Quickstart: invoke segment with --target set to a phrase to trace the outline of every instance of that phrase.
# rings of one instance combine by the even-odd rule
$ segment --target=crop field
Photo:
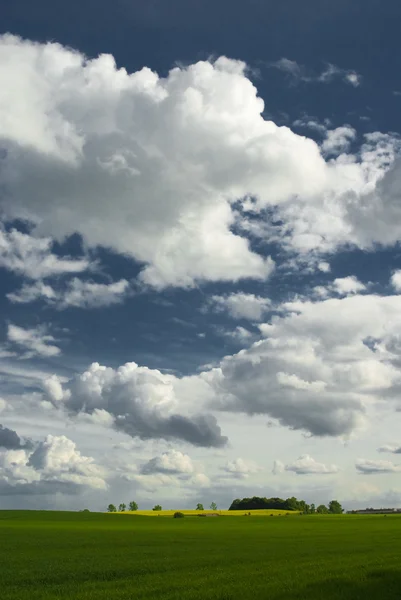
[[[209,515],[212,514],[217,514],[221,516],[243,516],[250,513],[254,516],[290,516],[299,515],[299,511],[286,511],[275,509],[266,509],[246,511],[248,510],[240,511],[218,510],[214,511],[210,509],[206,509],[202,511],[196,510],[180,510],[185,516],[197,516],[201,514]],[[147,510],[139,510],[137,511],[126,511],[122,513],[109,513],[112,515],[159,516],[172,517],[177,510],[163,510],[159,511]]]
[[[248,518],[159,518],[85,513],[0,511],[0,600],[37,600],[41,599],[98,600],[158,599],[163,600],[346,600],[400,600],[401,594],[401,516],[304,515],[287,518],[269,518],[252,515]]]

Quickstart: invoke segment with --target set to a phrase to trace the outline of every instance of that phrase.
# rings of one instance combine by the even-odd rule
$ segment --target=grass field
[[[36,600],[40,599],[99,600],[157,599],[166,600],[332,600],[401,599],[401,516],[294,516],[290,518],[216,518],[152,519],[142,516],[128,517],[89,513],[0,511],[0,600]]]

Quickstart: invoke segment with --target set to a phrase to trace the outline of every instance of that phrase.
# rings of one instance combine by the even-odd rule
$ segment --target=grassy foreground
[[[173,600],[266,600],[399,599],[401,595],[401,516],[294,516],[290,518],[216,518],[152,519],[142,516],[127,518],[102,514],[4,511],[0,513],[0,587],[2,600],[72,599],[77,600],[150,599]]]

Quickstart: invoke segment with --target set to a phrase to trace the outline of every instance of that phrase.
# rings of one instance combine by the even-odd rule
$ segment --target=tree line
[[[229,508],[229,510],[247,510],[270,509],[276,509],[284,511],[299,511],[305,514],[312,514],[316,513],[323,514],[339,514],[343,513],[343,509],[340,503],[336,500],[330,501],[328,506],[321,504],[316,507],[314,503],[308,504],[303,500],[299,500],[295,497],[287,498],[288,499],[276,498],[255,497],[251,498],[235,499]]]

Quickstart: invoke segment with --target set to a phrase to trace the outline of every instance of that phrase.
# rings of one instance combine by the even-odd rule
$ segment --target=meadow
[[[182,519],[88,513],[0,511],[0,594],[2,600],[46,600],[50,599],[99,600],[157,599],[166,600],[266,600],[399,599],[401,595],[401,516],[307,515],[269,518],[256,516],[237,518],[200,518],[188,516]]]

